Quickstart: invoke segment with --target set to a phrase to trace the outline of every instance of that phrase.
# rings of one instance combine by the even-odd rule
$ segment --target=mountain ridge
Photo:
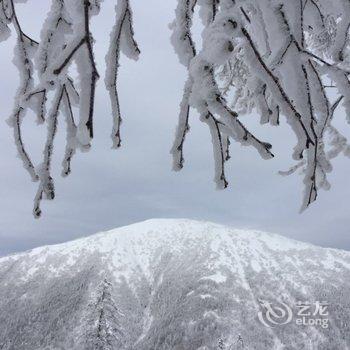
[[[237,232],[239,231],[246,234],[261,234],[270,237],[282,238],[290,242],[294,242],[298,244],[304,244],[313,247],[347,253],[350,253],[348,250],[331,247],[318,246],[317,244],[311,243],[306,241],[302,241],[273,232],[247,228],[236,228],[232,225],[226,224],[221,224],[216,222],[182,218],[153,218],[125,225],[91,234],[73,239],[66,242],[47,244],[29,249],[0,256],[0,261],[14,257],[19,256],[49,248],[57,248],[87,240],[92,238],[109,234],[118,233],[115,231],[120,231],[124,229],[129,229],[133,228],[137,229],[138,226],[148,225],[152,226],[153,223],[186,223],[199,223],[233,230]]]
[[[350,346],[349,329],[350,252],[320,247],[260,231],[239,230],[219,224],[183,219],[152,219],[143,222],[107,231],[61,244],[36,248],[30,251],[0,258],[0,349],[139,349],[143,350],[160,349],[240,349],[304,349],[311,340],[314,349],[345,349]],[[329,302],[329,320],[331,327],[299,326],[294,321],[269,327],[259,320],[262,299],[280,305],[284,303],[291,309],[295,309],[298,300],[314,303],[324,300]]]

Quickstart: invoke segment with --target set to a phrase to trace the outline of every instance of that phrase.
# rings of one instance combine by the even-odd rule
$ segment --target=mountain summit
[[[263,232],[239,230],[207,222],[162,219],[148,221],[112,230],[64,244],[43,247],[0,259],[0,350],[74,349],[109,350],[170,350],[255,349],[259,350],[286,349],[314,349],[341,350],[350,348],[350,252],[322,248]]]

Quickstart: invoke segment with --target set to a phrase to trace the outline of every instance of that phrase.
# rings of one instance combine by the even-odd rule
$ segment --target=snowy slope
[[[0,349],[28,350],[49,349],[135,349],[148,350],[175,349],[179,350],[206,349],[314,349],[341,350],[350,348],[350,253],[317,247],[268,233],[238,230],[210,223],[185,220],[167,220],[163,219],[143,222],[60,245],[44,247],[0,259]],[[311,302],[313,312],[317,301],[328,301],[327,316],[316,314],[313,318],[328,318],[328,329],[317,325],[300,325],[296,323],[298,301]],[[277,311],[274,327],[268,327],[261,322],[259,315],[267,322],[273,317],[272,312],[266,313],[260,303],[263,299],[278,307],[282,301],[294,312],[292,320],[280,318]]]

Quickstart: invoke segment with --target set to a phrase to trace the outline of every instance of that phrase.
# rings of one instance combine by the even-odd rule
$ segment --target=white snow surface
[[[240,230],[216,224],[182,219],[157,219],[119,228],[63,244],[43,247],[0,259],[0,349],[139,349],[143,350],[178,349],[348,349],[350,345],[350,252],[321,248],[273,234],[258,231]],[[258,314],[261,309],[259,298],[277,304],[282,301],[292,308],[300,301],[310,302],[325,301],[329,303],[329,329],[318,326],[298,326],[295,322],[270,328],[259,323]]]

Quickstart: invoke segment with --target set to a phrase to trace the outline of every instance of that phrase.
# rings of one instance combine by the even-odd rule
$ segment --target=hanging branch
[[[214,116],[214,115],[209,112],[206,116],[202,116],[201,118],[209,127],[211,133],[213,146],[214,158],[216,166],[215,165],[216,172],[215,176],[215,180],[218,189],[227,188],[228,186],[228,182],[226,178],[225,171],[225,163],[227,159],[225,152],[227,152],[227,147],[225,151],[224,140],[222,136],[222,131],[220,128],[222,124]]]
[[[177,171],[182,169],[184,164],[184,155],[183,148],[185,140],[187,134],[190,130],[189,120],[190,112],[189,98],[193,83],[191,79],[189,78],[185,85],[184,89],[183,98],[180,105],[180,111],[178,125],[176,130],[176,134],[172,149],[171,148],[171,153],[173,157],[173,170]]]
[[[253,145],[265,159],[272,158],[271,145],[261,141],[247,130],[239,120],[242,114],[250,113],[254,108],[260,116],[261,124],[279,125],[281,116],[285,116],[298,140],[292,156],[299,162],[288,171],[280,174],[289,175],[301,169],[304,174],[305,193],[302,207],[302,211],[316,200],[319,188],[329,189],[327,174],[331,171],[330,158],[336,154],[349,152],[346,139],[332,124],[333,112],[327,90],[329,86],[338,89],[340,97],[333,106],[337,107],[342,102],[350,121],[350,94],[349,67],[344,58],[349,56],[350,2],[341,0],[333,1],[331,9],[326,0],[310,0],[253,0],[248,2],[241,0],[221,0],[219,1],[199,1],[200,11],[204,28],[202,34],[203,41],[201,52],[190,55],[189,47],[194,47],[193,39],[190,46],[183,36],[174,34],[181,32],[179,28],[187,29],[186,22],[187,7],[185,1],[179,1],[173,32],[173,44],[181,62],[185,62],[190,74],[191,84],[187,89],[187,99],[191,107],[195,108],[201,117],[210,126],[215,152],[216,183],[223,172],[222,154],[225,147],[223,133],[244,145]],[[182,166],[183,133],[177,132],[175,142],[180,153],[176,160]],[[331,134],[332,153],[326,151],[325,134]],[[237,112],[228,107],[226,96],[232,96]],[[184,127],[185,113],[181,113],[179,125]],[[216,11],[209,9],[214,3]],[[209,119],[209,111],[213,117]],[[223,88],[219,87],[223,82]]]
[[[78,147],[84,150],[88,150],[94,134],[93,123],[96,84],[99,77],[94,57],[93,38],[90,31],[90,18],[100,12],[101,0],[92,1],[84,0],[74,2],[61,0],[52,0],[50,9],[42,29],[39,43],[23,32],[16,13],[14,0],[0,0],[0,40],[6,40],[10,34],[9,25],[12,24],[17,35],[17,42],[14,61],[20,73],[20,86],[16,94],[14,111],[8,122],[13,127],[15,140],[19,154],[25,167],[31,176],[33,181],[39,181],[37,193],[35,197],[33,214],[38,218],[41,214],[40,203],[43,198],[51,200],[55,197],[54,183],[51,168],[53,144],[56,133],[59,114],[61,110],[65,116],[66,130],[66,146],[64,158],[62,164],[62,176],[68,176],[71,171],[71,161]],[[116,87],[116,79],[119,62],[119,52],[123,51],[128,56],[136,59],[140,52],[134,39],[131,8],[128,0],[119,0],[116,7],[117,23],[111,35],[111,46],[107,59],[107,70],[111,76],[115,76],[112,86],[106,84],[111,96],[113,111],[117,110],[113,133],[119,136],[120,115],[118,97]],[[43,154],[43,161],[39,166],[35,167],[25,148],[22,136],[21,124],[28,108],[32,109],[37,116],[38,123],[46,122],[48,127],[46,143]],[[77,65],[79,83],[77,89],[73,78],[68,74],[73,61]],[[74,111],[75,107],[79,107],[79,123],[75,122]],[[46,104],[49,100],[51,105],[50,111],[46,117]],[[34,81],[34,72],[38,74],[39,82]]]
[[[246,146],[253,146],[265,160],[273,157],[270,143],[262,141],[244,125],[242,115],[257,111],[261,124],[279,125],[284,116],[298,139],[292,154],[296,162],[284,175],[300,170],[304,177],[305,190],[302,211],[315,201],[321,188],[330,188],[327,177],[332,168],[330,161],[341,153],[349,157],[350,149],[346,137],[334,125],[334,111],[340,106],[345,108],[347,120],[350,124],[350,76],[349,55],[350,2],[346,0],[334,0],[331,7],[328,0],[178,0],[172,30],[171,41],[180,61],[188,72],[180,107],[179,120],[171,153],[175,170],[180,170],[184,164],[184,144],[190,128],[189,121],[193,109],[197,112],[201,121],[208,125],[212,140],[215,164],[215,178],[218,188],[227,188],[225,164],[230,158],[229,146],[232,140]],[[43,197],[53,199],[55,195],[53,177],[51,173],[51,160],[59,113],[63,113],[66,126],[66,145],[61,174],[66,177],[71,171],[71,161],[77,149],[89,150],[94,134],[94,118],[95,92],[99,76],[94,56],[94,42],[90,26],[91,17],[99,14],[102,0],[53,0],[38,42],[23,31],[16,13],[16,0],[0,0],[0,42],[11,36],[11,26],[16,34],[15,63],[20,74],[20,82],[9,123],[12,128],[18,153],[33,181],[39,181],[34,210],[35,217],[41,216],[40,203]],[[140,51],[134,37],[133,16],[129,0],[118,0],[116,8],[116,21],[110,36],[110,45],[106,59],[105,84],[110,96],[113,119],[112,139],[114,148],[120,147],[122,118],[119,101],[118,77],[121,53],[134,60],[138,59]],[[47,123],[48,132],[41,165],[36,168],[25,147],[22,132],[22,122],[29,108],[34,112],[38,123]],[[191,32],[197,9],[203,26],[201,45],[197,47]],[[74,61],[77,68],[77,81],[69,74]],[[338,95],[334,102],[329,93],[329,87]]]
[[[202,20],[205,25],[212,23],[215,19],[218,9],[219,2],[215,0],[209,1],[190,1],[179,1],[176,13],[176,19],[172,26],[173,31],[172,38],[173,44],[181,62],[190,70],[190,64],[197,56],[197,52],[191,32],[194,11],[197,4],[200,8],[200,15]],[[225,174],[225,162],[230,159],[229,150],[230,141],[219,125],[224,124],[218,121],[210,111],[207,109],[202,111],[202,115],[201,120],[207,124],[211,133],[216,170],[215,181],[219,189],[226,188],[228,185]],[[183,168],[184,161],[183,148],[186,136],[190,129],[189,122],[189,117],[191,105],[190,100],[194,85],[196,82],[190,72],[189,77],[185,85],[183,97],[180,107],[179,121],[173,146],[171,150],[173,157],[173,169],[177,171]]]
[[[27,152],[23,141],[21,128],[23,118],[26,113],[26,106],[22,105],[22,98],[33,86],[33,72],[34,70],[32,62],[33,52],[37,47],[38,43],[23,32],[17,16],[15,6],[13,0],[2,1],[2,18],[6,18],[8,22],[13,24],[17,35],[17,41],[15,49],[15,55],[14,62],[19,72],[20,78],[19,88],[18,89],[15,98],[15,103],[12,114],[8,120],[9,125],[13,128],[15,142],[19,156],[21,159],[25,168],[31,176],[32,181],[37,181],[38,179],[33,163]]]
[[[192,107],[196,108],[202,117],[201,118],[209,127],[211,133],[213,146],[216,172],[215,179],[218,188],[225,188],[229,185],[226,179],[224,166],[226,161],[230,159],[228,147],[230,143],[228,137],[232,138],[244,145],[250,144],[257,148],[261,155],[265,158],[273,157],[268,143],[264,143],[250,133],[238,119],[237,113],[230,110],[221,94],[218,86],[215,80],[214,73],[215,65],[210,62],[206,56],[205,49],[197,54],[192,39],[182,42],[176,42],[175,39],[184,38],[191,38],[188,26],[189,21],[188,2],[186,2],[185,11],[180,11],[181,4],[179,2],[177,13],[177,25],[173,25],[174,31],[172,39],[181,61],[187,61],[184,59],[192,56],[190,63],[187,63],[189,70],[190,78],[186,84],[184,98],[181,104],[181,111],[179,120],[179,124],[174,145],[172,151],[174,158],[175,169],[180,170],[183,165],[183,146],[186,134],[188,130],[188,113],[190,100],[192,100]],[[212,4],[206,3],[207,8],[201,8],[203,22],[209,26],[215,24],[215,17],[218,7],[218,2],[214,1]],[[181,22],[187,23],[186,29],[185,33],[178,34]],[[226,41],[227,49],[232,51],[233,47]],[[190,15],[193,14],[194,7],[191,7]],[[204,46],[207,44],[204,40]]]
[[[43,194],[45,194],[46,199],[53,200],[55,197],[55,193],[53,180],[51,176],[51,163],[52,159],[53,147],[54,140],[57,130],[58,117],[60,105],[64,94],[65,87],[61,86],[58,90],[57,88],[55,95],[53,99],[51,110],[48,115],[48,127],[47,138],[43,154],[44,156],[43,163],[38,167],[39,179],[39,184],[37,193],[35,199],[34,204],[34,208],[33,212],[35,217],[40,217],[41,214],[40,203],[43,197]]]
[[[65,85],[63,89],[63,94],[62,101],[64,105],[64,112],[66,121],[67,129],[67,133],[66,137],[67,139],[66,144],[65,155],[62,164],[62,176],[68,176],[71,172],[71,161],[76,151],[76,141],[77,127],[74,118],[71,99],[67,90],[67,85]]]
[[[179,0],[175,13],[176,13],[176,19],[171,25],[173,32],[171,37],[171,41],[179,58],[181,64],[183,64],[188,69],[191,61],[197,54],[195,45],[191,31],[193,20],[194,9],[197,3],[197,0]],[[193,84],[191,77],[188,77],[184,87],[182,100],[180,106],[179,119],[171,152],[173,159],[173,168],[176,172],[182,169],[185,161],[183,149],[187,133],[190,131],[189,116],[190,118],[190,104],[189,99]]]
[[[138,60],[140,54],[140,50],[134,38],[133,20],[129,0],[119,0],[116,10],[116,23],[110,35],[110,47],[107,55],[106,56],[106,63],[107,67],[106,71],[105,84],[110,96],[113,118],[113,127],[112,134],[113,148],[119,148],[121,145],[121,140],[120,129],[122,121],[117,84],[120,56],[121,51],[122,52],[131,59]]]

